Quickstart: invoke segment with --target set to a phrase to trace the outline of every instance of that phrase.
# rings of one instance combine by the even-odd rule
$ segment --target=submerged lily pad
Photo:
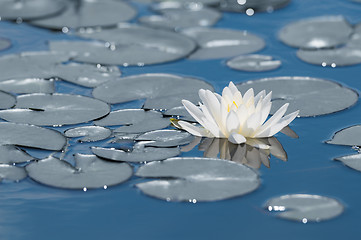
[[[121,103],[141,99],[151,99],[165,97],[181,97],[186,95],[188,98],[191,94],[198,99],[198,92],[200,88],[213,90],[213,87],[209,84],[203,81],[197,79],[181,77],[169,74],[159,74],[156,73],[152,74],[144,74],[131,76],[107,82],[93,89],[93,96],[106,102],[114,104],[115,103]],[[171,106],[167,103],[162,104],[166,104],[168,108],[180,106],[181,102],[176,103]],[[162,105],[158,108],[152,103],[152,108],[162,109]],[[164,99],[168,101],[168,98]]]
[[[256,12],[272,12],[277,9],[287,6],[290,1],[291,0],[237,0],[222,0],[220,5],[220,9],[223,11],[236,12],[245,12],[249,9],[251,9]]]
[[[146,146],[165,147],[177,146],[187,144],[191,142],[194,138],[194,136],[193,136],[187,132],[183,131],[175,130],[155,130],[157,131],[153,131],[142,134],[135,138],[136,141],[146,141],[144,142],[140,142],[140,144],[142,144]]]
[[[19,181],[27,177],[27,174],[24,168],[23,167],[19,167],[12,165],[4,164],[0,164],[0,180],[7,179],[5,180],[15,181]]]
[[[95,125],[104,126],[111,126],[124,125],[114,130],[114,132],[129,133],[141,133],[154,130],[165,128],[170,125],[170,120],[167,118],[163,118],[163,116],[160,112],[152,111],[146,111],[142,109],[121,109],[123,110],[114,111],[105,117],[101,119],[93,122]]]
[[[110,109],[109,105],[99,100],[79,95],[59,94],[29,94],[27,95],[22,95],[17,97],[17,102],[15,108],[13,109],[4,110],[0,111],[0,117],[10,122],[27,123],[37,125],[46,125],[46,126],[74,124],[86,122],[99,118],[109,113]]]
[[[287,112],[292,112],[298,110],[300,110],[299,116],[304,117],[323,115],[332,113],[346,109],[355,104],[358,100],[358,94],[353,90],[345,87],[335,82],[318,78],[304,77],[294,77],[289,76],[283,77],[266,78],[258,80],[250,81],[243,83],[237,84],[237,86],[242,93],[246,92],[249,88],[253,88],[256,93],[266,89],[267,92],[272,91],[272,107],[271,112],[272,114],[284,104],[286,103],[290,103]]]
[[[196,51],[189,56],[189,59],[208,59],[225,58],[243,54],[253,53],[262,49],[265,47],[265,41],[259,37],[250,33],[247,31],[239,31],[227,29],[211,28],[207,28],[195,27],[182,30],[181,33],[185,34],[193,39],[198,43],[199,47]]]
[[[282,65],[280,60],[273,60],[273,56],[259,55],[242,55],[237,57],[236,57],[228,61],[227,62],[227,66],[233,69],[238,70],[252,72],[260,72],[273,70],[278,68]]]
[[[55,91],[54,81],[53,80],[49,80],[37,78],[26,78],[22,79],[12,79],[0,81],[0,89],[4,91],[15,93],[54,93]]]
[[[73,57],[76,61],[119,65],[130,66],[128,65],[142,66],[146,64],[154,64],[177,60],[186,56],[194,50],[196,46],[195,42],[183,35],[173,32],[158,29],[154,29],[130,24],[123,23],[117,25],[117,28],[79,32],[78,35],[82,37],[100,40],[108,43],[106,48],[99,46],[93,49],[88,49],[90,44],[83,46],[68,41],[63,44],[50,44],[51,49],[62,51],[71,51],[77,53],[77,57]]]
[[[65,1],[55,0],[20,0],[22,1],[14,0],[2,0],[0,3],[0,16],[2,19],[17,20],[18,18],[25,19],[25,20],[39,18],[49,16],[61,12],[65,7]]]
[[[14,106],[16,102],[16,98],[12,95],[8,93],[1,91],[0,92],[0,109],[6,109],[10,108]]]
[[[133,173],[132,167],[126,163],[119,163],[104,161],[93,155],[88,155],[76,154],[75,157],[76,166],[74,167],[67,162],[53,157],[49,157],[32,163],[26,166],[26,170],[31,178],[36,181],[43,184],[54,187],[72,189],[82,189],[84,190],[92,188],[108,188],[106,187],[119,184],[129,179]]]
[[[356,125],[354,126],[348,127],[341,130],[335,133],[331,140],[326,141],[326,143],[331,144],[339,145],[356,146],[361,146],[361,137],[360,139],[361,133],[361,125]]]
[[[260,184],[258,174],[249,168],[243,165],[224,160],[207,158],[172,158],[162,161],[152,162],[140,167],[136,173],[137,176],[151,178],[165,178],[161,180],[156,180],[140,183],[136,185],[141,191],[147,195],[169,201],[188,201],[192,202],[203,201],[212,201],[223,200],[228,198],[240,196],[251,192],[258,188]]]
[[[351,25],[347,22],[343,16],[324,16],[320,17],[312,18],[305,19],[289,24],[280,30],[279,36],[280,40],[286,44],[293,47],[309,49],[313,49],[328,48],[337,46],[345,43],[348,41],[349,37],[353,31]]]
[[[347,166],[353,169],[361,172],[361,154],[359,153],[360,154],[356,154],[345,156],[340,157],[333,159],[339,161],[340,161],[346,165]]]
[[[80,141],[85,142],[99,141],[107,138],[111,136],[112,131],[110,129],[98,126],[84,126],[82,127],[72,128],[65,131],[64,134],[67,137],[84,137],[80,139]]]
[[[150,147],[138,146],[130,152],[125,151],[117,149],[111,148],[92,147],[92,152],[99,157],[115,161],[138,162],[147,162],[159,160],[164,160],[164,159],[176,156],[180,154],[180,150],[178,147],[164,148]]]
[[[28,154],[24,151],[13,145],[0,145],[0,164],[4,164],[18,163],[27,162],[34,159],[33,157]]]
[[[60,133],[56,131],[49,129],[26,124],[18,124],[14,123],[0,122],[0,145],[18,145],[28,147],[44,149],[49,150],[61,150],[66,143],[66,138]]]
[[[0,38],[0,51],[4,50],[10,47],[12,44],[10,40],[4,38]]]
[[[42,27],[53,29],[62,29],[63,27],[72,28],[88,27],[103,26],[108,26],[115,25],[120,22],[127,21],[133,18],[136,14],[136,10],[127,3],[122,1],[108,0],[78,0],[74,1],[66,1],[67,5],[66,10],[59,14],[45,19],[36,20],[31,22],[31,24]]]
[[[274,198],[266,202],[265,207],[269,212],[273,211],[278,212],[277,216],[284,219],[296,221],[299,221],[303,223],[312,222],[318,222],[331,219],[336,217],[340,215],[344,211],[344,207],[341,203],[334,199],[322,196],[317,195],[301,194],[292,194]]]

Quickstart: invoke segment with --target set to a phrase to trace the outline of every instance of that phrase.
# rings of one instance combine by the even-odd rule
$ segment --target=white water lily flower
[[[265,89],[255,96],[252,88],[247,91],[243,96],[234,84],[230,82],[228,87],[225,87],[221,96],[208,90],[200,89],[198,94],[203,103],[199,103],[200,107],[196,106],[188,100],[182,100],[183,105],[191,115],[202,127],[198,127],[190,123],[183,121],[179,121],[178,124],[181,128],[196,136],[202,137],[219,138],[227,138],[231,142],[237,144],[245,143],[248,138],[263,138],[273,136],[285,127],[297,117],[299,110],[283,117],[288,107],[288,103],[284,104],[274,115],[267,120],[271,109],[271,92],[266,95]]]

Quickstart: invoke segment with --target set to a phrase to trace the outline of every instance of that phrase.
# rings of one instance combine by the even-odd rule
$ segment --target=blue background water
[[[351,108],[334,114],[311,118],[298,118],[290,126],[300,135],[300,139],[291,139],[281,134],[277,135],[290,157],[287,163],[272,157],[270,170],[264,167],[260,169],[262,181],[261,187],[249,195],[224,201],[205,203],[170,203],[148,197],[140,193],[133,185],[140,180],[135,177],[123,184],[103,190],[76,191],[64,190],[47,187],[26,179],[17,184],[4,182],[0,186],[0,239],[187,239],[336,239],[343,238],[357,239],[361,234],[359,219],[361,214],[359,207],[361,200],[361,193],[358,189],[361,179],[361,174],[344,166],[339,162],[331,161],[334,157],[356,153],[349,147],[329,145],[322,142],[331,137],[335,131],[361,122],[361,108],[359,102]],[[287,24],[298,19],[322,15],[343,15],[352,25],[361,21],[361,5],[347,0],[293,0],[286,8],[278,10],[271,14],[260,13],[250,17],[243,14],[225,13],[222,19],[215,27],[249,30],[265,39],[267,43],[266,48],[258,53],[271,55],[283,62],[282,68],[271,72],[259,73],[247,73],[234,71],[225,66],[225,60],[194,61],[186,60],[152,66],[122,68],[123,76],[153,72],[163,72],[198,77],[212,83],[218,92],[231,81],[238,82],[273,76],[309,76],[334,80],[359,92],[361,85],[360,75],[361,65],[338,68],[324,68],[302,62],[296,56],[296,50],[281,43],[277,38],[278,31]],[[278,219],[264,210],[262,206],[266,200],[273,197],[293,193],[319,194],[339,199],[346,207],[344,214],[330,221],[305,224]],[[47,49],[46,41],[51,40],[73,38],[68,36],[33,27],[26,24],[16,24],[0,21],[0,35],[12,40],[13,45],[10,49],[0,52],[0,55],[24,51],[34,51]],[[57,82],[57,91],[76,94],[90,95],[91,90],[68,83]],[[75,152],[89,153],[89,144],[78,144],[70,149],[67,159]],[[193,151],[187,156],[202,156],[201,152]],[[140,14],[148,14],[144,8],[140,8]],[[139,107],[134,104],[126,107]]]

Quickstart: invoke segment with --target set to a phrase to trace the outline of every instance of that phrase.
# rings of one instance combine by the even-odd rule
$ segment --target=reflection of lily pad
[[[191,37],[193,39],[198,43],[199,47],[194,53],[189,56],[190,59],[211,59],[231,57],[233,56],[255,52],[261,50],[265,45],[265,41],[259,37],[250,33],[247,31],[239,31],[227,29],[216,29],[197,27],[190,28],[180,31],[187,36]]]
[[[8,93],[1,91],[0,92],[0,109],[6,109],[10,108],[14,106],[16,102],[16,98],[12,95]]]
[[[159,178],[166,178],[161,180],[155,180],[137,184],[136,186],[144,193],[150,196],[169,201],[189,201],[193,202],[202,201],[215,201],[243,195],[253,191],[259,187],[260,183],[257,173],[243,165],[219,159],[201,158],[173,158],[163,161],[153,162],[140,167],[135,175],[140,177]]]
[[[13,145],[0,145],[0,163],[7,163],[5,164],[14,163],[20,163],[29,161],[34,159],[33,157],[28,154],[24,151],[20,149]]]
[[[110,109],[109,105],[99,100],[79,95],[57,94],[30,94],[26,95],[17,96],[17,102],[15,108],[6,110],[0,111],[0,117],[8,121],[20,123],[26,123],[38,125],[56,125],[75,124],[85,122],[99,118],[109,113]]]
[[[84,137],[80,139],[80,141],[85,142],[99,141],[107,138],[112,134],[111,130],[103,127],[97,126],[84,126],[82,127],[72,128],[65,131],[64,134],[67,137]]]
[[[361,146],[361,137],[360,139],[361,133],[361,125],[357,125],[346,128],[345,128],[335,133],[331,140],[326,141],[326,143],[331,144],[341,145],[354,146]]]
[[[49,129],[26,124],[18,124],[14,123],[0,122],[0,145],[17,145],[35,148],[50,150],[60,150],[65,146],[66,140],[64,136],[60,133],[56,131]]]
[[[271,212],[272,211],[278,212],[277,216],[289,220],[300,221],[304,223],[311,222],[317,222],[330,219],[336,217],[342,213],[343,213],[344,209],[343,205],[339,202],[334,199],[322,196],[317,195],[299,194],[293,194],[291,195],[286,195],[279,197],[271,199],[263,206]]]
[[[194,136],[193,136],[187,132],[183,131],[175,130],[155,130],[157,131],[153,131],[142,134],[135,138],[136,141],[146,141],[145,143],[139,142],[147,146],[166,147],[177,146],[187,144],[191,142],[194,138]]]
[[[129,20],[134,17],[136,13],[135,9],[125,2],[121,1],[111,0],[79,0],[75,1],[64,1],[68,4],[66,10],[61,13],[51,17],[37,20],[30,22],[37,26],[54,29],[62,29],[63,27],[74,28],[84,27],[107,26],[116,25],[117,23]]]
[[[287,112],[292,112],[298,110],[300,110],[299,116],[304,117],[315,116],[333,113],[350,107],[358,101],[358,94],[353,90],[342,86],[335,82],[317,78],[303,77],[275,77],[273,78],[268,78],[237,84],[237,86],[242,93],[251,88],[258,92],[265,89],[267,92],[272,91],[272,106],[271,113],[273,113],[285,103],[290,103]]]
[[[346,165],[347,166],[353,169],[361,172],[361,154],[354,154],[352,155],[344,156],[333,159],[339,161],[340,161]]]
[[[0,180],[4,179],[12,181],[19,181],[27,177],[27,174],[24,168],[23,167],[19,167],[12,165],[4,164],[0,164]]]
[[[142,109],[123,109],[116,111],[110,112],[110,114],[103,118],[94,122],[95,125],[104,126],[109,126],[124,125],[114,130],[114,132],[123,133],[141,133],[154,130],[165,128],[170,125],[169,119],[163,117],[163,116],[160,112],[152,111],[146,111]]]
[[[97,87],[93,90],[93,96],[109,103],[121,103],[140,99],[157,98],[169,96],[181,96],[193,94],[193,95],[198,96],[198,90],[202,88],[211,90],[214,88],[209,84],[200,80],[192,78],[187,78],[169,74],[146,74],[136,75],[118,79],[118,80],[109,81]],[[177,106],[181,105],[180,102]]]
[[[312,49],[316,49],[334,47],[343,44],[347,42],[349,37],[353,30],[350,24],[346,21],[344,17],[340,16],[323,16],[320,17],[305,19],[289,24],[282,29],[279,34],[280,39],[286,44],[294,47]]]
[[[133,172],[132,168],[126,163],[122,163],[108,162],[100,159],[93,155],[89,155],[75,154],[76,167],[74,167],[65,161],[53,157],[49,157],[32,163],[26,166],[26,170],[31,178],[36,181],[49,186],[61,188],[76,189],[101,188],[114,185],[119,184],[127,180],[132,176]]]
[[[138,146],[139,148],[132,149],[134,151],[129,152],[112,148],[108,148],[94,147],[92,148],[92,152],[99,157],[115,161],[138,162],[146,162],[159,160],[163,160],[167,158],[174,157],[180,154],[180,149],[177,147],[166,148],[146,147]]]
[[[273,60],[272,56],[261,55],[257,55],[253,54],[255,55],[242,55],[234,58],[228,61],[227,62],[227,66],[233,69],[237,70],[253,72],[257,72],[268,71],[276,69],[280,67],[281,65],[281,61],[277,60]]]

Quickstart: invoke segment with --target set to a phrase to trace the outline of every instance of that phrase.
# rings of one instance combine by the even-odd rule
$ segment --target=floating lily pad
[[[356,146],[361,146],[361,137],[360,139],[361,133],[361,125],[356,125],[354,126],[348,127],[341,130],[335,133],[331,140],[326,141],[326,143],[331,144],[339,145]]]
[[[174,2],[177,2],[185,5],[190,4],[194,4],[194,3],[210,6],[215,6],[219,5],[220,0],[174,0]],[[158,2],[170,2],[167,0],[155,0]]]
[[[280,60],[273,60],[273,56],[259,55],[244,55],[246,56],[241,55],[241,56],[236,57],[228,61],[227,62],[227,66],[233,69],[238,70],[252,72],[260,72],[273,70],[278,68],[282,65]]]
[[[49,129],[26,124],[18,124],[14,123],[0,122],[0,145],[18,145],[28,147],[44,149],[49,150],[60,150],[65,146],[66,140],[64,136],[60,133],[56,131]]]
[[[72,28],[88,27],[103,26],[110,26],[115,25],[120,22],[127,21],[133,18],[136,14],[136,10],[127,3],[122,1],[108,0],[78,0],[76,1],[67,1],[67,6],[66,10],[59,14],[49,18],[32,21],[31,24],[42,27],[53,29],[62,29],[63,27]]]
[[[4,164],[18,163],[27,162],[34,159],[33,157],[28,154],[24,151],[13,145],[0,145],[0,164]]]
[[[53,157],[49,157],[32,163],[26,166],[26,170],[31,178],[36,181],[43,184],[54,187],[72,189],[106,188],[107,186],[111,186],[119,184],[129,179],[133,173],[132,167],[125,163],[118,163],[105,161],[100,159],[93,155],[88,155],[76,154],[75,157],[76,166],[74,167],[67,162]]]
[[[333,49],[321,49],[313,51],[307,50],[301,50],[303,49],[297,51],[297,57],[304,61],[308,63],[319,65],[324,67],[329,66],[333,67],[340,66],[346,66],[353,65],[361,63],[361,47],[357,48],[348,44],[347,46],[339,48]]]
[[[180,8],[164,9],[161,11],[163,15],[158,15],[144,16],[139,18],[138,21],[142,24],[150,27],[157,28],[162,28],[172,30],[177,30],[183,28],[193,27],[197,26],[204,27],[208,27],[213,25],[221,18],[221,14],[219,12],[212,9],[203,7],[199,8],[187,9],[179,7]]]
[[[349,37],[353,31],[351,25],[347,22],[343,16],[324,16],[320,17],[312,18],[305,19],[289,24],[280,30],[279,36],[280,40],[286,44],[293,47],[309,49],[313,49],[328,48],[337,46],[345,43],[348,41]]]
[[[56,66],[54,75],[62,79],[63,80],[87,87],[94,87],[100,85],[100,84],[110,80],[117,79],[121,74],[119,68],[115,66],[108,66],[94,65],[74,63],[64,65],[60,64]]]
[[[4,164],[0,164],[0,180],[7,179],[5,180],[15,181],[19,181],[27,177],[27,174],[24,168],[23,167],[19,167],[12,165]]]
[[[59,94],[30,94],[26,95],[17,96],[17,102],[15,108],[13,109],[4,110],[0,111],[0,117],[10,122],[25,123],[37,125],[53,126],[54,125],[64,125],[81,123],[90,121],[101,117],[109,113],[110,109],[109,105],[99,100],[79,95]]]
[[[281,77],[267,78],[238,84],[237,86],[242,93],[246,92],[249,88],[253,88],[256,93],[257,93],[263,90],[272,91],[272,107],[271,112],[272,114],[284,104],[286,103],[290,103],[287,112],[293,112],[297,110],[300,110],[299,116],[304,117],[323,115],[332,113],[346,109],[355,104],[358,100],[358,94],[353,90],[345,87],[335,82],[318,78],[304,77],[294,77],[288,76],[286,77]]]
[[[112,112],[104,118],[93,122],[95,125],[104,126],[111,126],[124,125],[114,130],[114,132],[129,133],[141,133],[154,130],[165,128],[170,125],[170,120],[167,118],[163,118],[163,116],[160,112],[152,111],[146,111],[142,109],[121,109],[123,110],[114,111]]]
[[[223,11],[236,12],[246,12],[248,8],[249,9],[253,9],[256,12],[273,12],[273,11],[283,7],[287,6],[290,1],[291,0],[237,0],[222,0],[220,5],[220,9]]]
[[[336,217],[340,215],[344,211],[344,207],[341,203],[334,199],[322,196],[317,195],[301,194],[290,194],[268,200],[264,206],[267,210],[277,212],[277,216],[284,219],[303,222],[303,223],[312,222],[318,222],[331,219]]]
[[[202,201],[212,201],[223,200],[228,198],[240,196],[251,192],[258,188],[260,184],[258,174],[249,168],[243,165],[224,160],[207,158],[172,158],[162,161],[152,162],[140,167],[136,173],[138,177],[159,178],[166,178],[161,180],[155,180],[138,184],[136,185],[141,191],[147,195],[169,201],[189,201],[193,202]]]
[[[9,48],[12,44],[10,40],[4,38],[0,38],[0,51],[4,50]]]
[[[187,132],[183,131],[175,130],[155,130],[157,131],[153,131],[142,134],[135,138],[136,141],[147,141],[145,142],[140,142],[140,144],[144,144],[146,146],[165,147],[169,147],[182,145],[190,143],[194,138],[194,136],[193,136]]]
[[[175,75],[165,74],[158,74],[148,74],[136,75],[123,78],[117,80],[109,81],[93,89],[93,96],[106,102],[114,104],[115,103],[121,103],[145,98],[150,99],[164,97],[177,97],[185,96],[190,97],[191,94],[197,98],[199,89],[206,89],[213,90],[213,87],[209,84],[203,81],[197,79],[181,77]],[[178,102],[175,106],[169,106],[169,104],[165,103],[168,108],[180,106],[182,102]],[[152,108],[159,108],[153,105],[152,105]],[[168,101],[168,98],[164,99]]]
[[[190,37],[198,43],[199,47],[194,53],[189,56],[189,59],[208,59],[225,58],[243,54],[253,53],[262,49],[265,47],[265,41],[259,37],[250,33],[247,31],[239,31],[227,29],[213,29],[209,28],[193,27],[195,28],[190,28],[180,31],[185,35]]]
[[[80,141],[85,142],[90,142],[103,140],[111,136],[112,131],[110,129],[98,126],[86,126],[82,127],[72,128],[65,131],[64,134],[67,137],[84,137],[80,139]]]
[[[3,19],[15,20],[19,18],[26,20],[31,19],[39,18],[49,16],[61,12],[65,7],[65,1],[55,0],[20,0],[22,1],[14,0],[2,0],[0,3],[0,17]]]
[[[0,81],[0,89],[4,91],[15,93],[54,93],[55,91],[54,81],[53,80],[49,80],[37,78],[27,78],[23,79],[12,79]]]
[[[352,155],[344,156],[333,159],[339,161],[340,161],[346,165],[347,166],[355,170],[360,171],[361,171],[361,154],[354,154]]]
[[[163,113],[166,116],[172,116],[176,118],[176,119],[180,119],[191,122],[197,122],[194,119],[184,107],[185,106],[178,106],[180,107],[175,107],[168,110]]]
[[[10,108],[14,106],[16,102],[16,98],[12,95],[8,93],[1,91],[0,92],[0,109],[6,109]]]
[[[177,60],[186,56],[194,50],[196,46],[195,42],[184,35],[168,31],[158,29],[154,29],[130,24],[117,24],[117,28],[79,32],[78,35],[82,37],[101,40],[111,44],[101,49],[101,45],[94,49],[88,49],[89,44],[84,46],[75,43],[67,42],[64,44],[50,44],[51,49],[62,51],[72,51],[77,53],[77,57],[73,58],[77,61],[85,62],[111,64],[128,66],[129,65],[142,66],[146,64],[154,64]]]
[[[167,148],[147,147],[137,146],[140,148],[134,148],[133,151],[129,152],[112,148],[92,147],[92,152],[99,157],[115,161],[138,162],[147,162],[159,160],[164,160],[164,159],[176,156],[180,154],[180,149],[177,147]]]

